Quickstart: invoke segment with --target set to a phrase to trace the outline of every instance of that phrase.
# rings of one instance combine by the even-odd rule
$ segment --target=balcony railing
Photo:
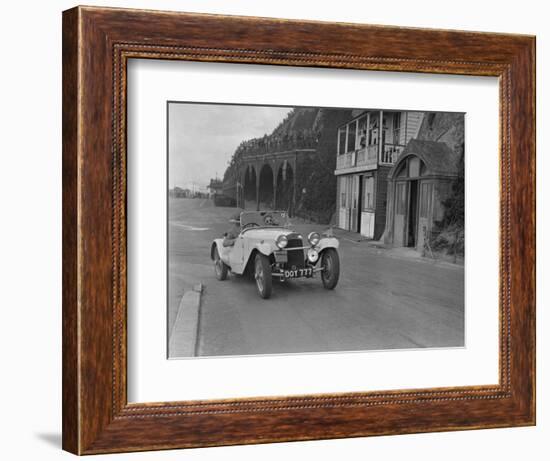
[[[376,165],[377,160],[378,146],[376,145],[370,145],[361,149],[359,152],[361,152],[361,157],[356,164],[359,166],[367,166]]]
[[[346,153],[337,157],[337,169],[341,169],[354,167],[355,165],[356,158],[355,151],[351,151],[351,152]]]
[[[242,143],[237,149],[240,155],[244,157],[268,154],[301,149],[316,149],[318,144],[318,135],[315,133],[305,133],[299,132],[292,135],[278,136],[273,135],[269,137],[248,140]]]
[[[380,162],[382,164],[394,164],[399,156],[402,152],[405,146],[393,144],[385,144],[382,150]]]
[[[337,169],[343,169],[357,167],[367,167],[376,165],[379,151],[379,145],[369,145],[358,150],[345,153],[345,154],[337,156]],[[395,162],[404,149],[404,145],[384,144],[380,157],[379,164],[391,165]]]

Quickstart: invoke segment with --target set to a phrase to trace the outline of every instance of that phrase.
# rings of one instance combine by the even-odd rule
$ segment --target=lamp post
[[[236,183],[236,189],[237,207],[239,207],[240,199],[241,196],[240,189],[242,189],[242,185],[238,180]],[[243,196],[242,203],[244,205],[244,198]],[[241,207],[242,208],[244,209],[244,206]]]

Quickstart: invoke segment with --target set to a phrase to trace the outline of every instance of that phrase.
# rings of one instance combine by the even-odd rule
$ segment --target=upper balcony
[[[349,170],[353,172],[376,169],[380,165],[390,166],[394,164],[409,140],[416,135],[421,118],[416,115],[421,113],[402,111],[366,110],[339,127],[337,133],[337,151],[336,174],[342,174]]]
[[[393,165],[403,150],[405,146],[396,144],[389,144],[385,143],[380,150],[380,146],[376,144],[368,146],[339,155],[337,157],[336,169],[339,170],[353,168],[363,168],[366,170],[374,169],[379,165]]]

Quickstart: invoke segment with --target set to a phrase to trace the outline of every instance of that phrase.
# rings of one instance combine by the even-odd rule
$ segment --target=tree
[[[458,175],[452,183],[450,196],[442,202],[444,209],[444,213],[443,218],[439,225],[440,232],[437,232],[430,240],[430,248],[437,250],[445,250],[449,253],[453,254],[456,261],[457,255],[464,255],[464,242],[465,204],[464,200],[465,196],[464,144],[463,141],[455,147],[459,159],[458,170]]]
[[[442,223],[443,227],[454,226],[464,229],[465,209],[465,205],[464,201],[465,193],[465,177],[464,154],[464,144],[463,142],[455,147],[455,150],[458,154],[459,161],[458,166],[458,175],[452,183],[451,194],[443,203],[445,209]]]

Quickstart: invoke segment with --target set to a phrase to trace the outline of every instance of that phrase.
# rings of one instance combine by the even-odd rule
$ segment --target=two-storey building
[[[338,128],[337,157],[335,174],[337,178],[337,226],[343,229],[357,232],[366,237],[377,240],[382,237],[386,223],[387,179],[389,172],[409,141],[417,136],[424,116],[424,112],[373,110],[362,110],[351,120]]]

